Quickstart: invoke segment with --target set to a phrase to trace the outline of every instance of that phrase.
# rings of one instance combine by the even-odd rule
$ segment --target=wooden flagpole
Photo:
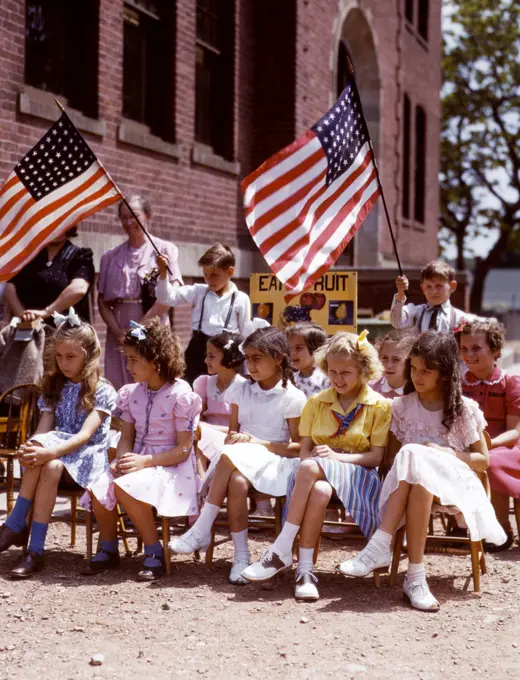
[[[397,245],[389,214],[383,189],[375,157],[373,146],[369,132],[368,133],[368,142],[373,164],[375,169],[377,182],[381,196],[388,226],[390,233],[394,251],[400,276],[403,276],[403,273],[397,248]],[[362,106],[361,100],[355,79],[353,66],[350,59],[347,54],[347,59],[349,71],[354,89],[361,107],[361,116],[362,114],[368,132],[368,125],[367,125]]]
[[[158,256],[162,256],[162,254],[157,247],[151,236],[140,220],[138,216],[134,211],[125,196],[103,164],[90,148],[86,140],[84,140],[86,145],[96,158],[98,163],[112,183],[119,194],[122,200],[132,215],[151,244]],[[65,109],[61,103],[55,98],[55,103],[62,112],[64,114],[68,116]],[[168,264],[167,269],[171,276],[174,276]]]

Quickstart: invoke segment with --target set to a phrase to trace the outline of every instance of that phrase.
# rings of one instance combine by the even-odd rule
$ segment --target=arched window
[[[417,106],[415,114],[415,196],[414,219],[423,225],[425,221],[425,201],[426,179],[427,129],[426,110],[421,106]]]

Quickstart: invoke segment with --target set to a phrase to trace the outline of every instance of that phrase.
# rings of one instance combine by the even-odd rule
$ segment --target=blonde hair
[[[92,411],[94,407],[96,390],[100,377],[100,365],[101,349],[98,337],[95,330],[90,324],[83,322],[78,326],[72,325],[69,321],[65,321],[59,326],[46,349],[47,358],[45,363],[47,368],[41,382],[42,394],[49,405],[55,407],[59,401],[63,387],[67,379],[60,369],[57,363],[55,350],[57,342],[73,342],[79,344],[85,355],[85,362],[81,376],[81,387],[77,406],[81,406],[88,412]]]
[[[377,379],[383,374],[383,368],[376,350],[368,341],[364,340],[360,342],[357,335],[345,332],[341,332],[336,334],[332,337],[314,353],[314,359],[317,366],[324,372],[328,373],[328,365],[327,358],[330,356],[338,356],[353,359],[358,365],[360,373],[361,382],[364,384]]]

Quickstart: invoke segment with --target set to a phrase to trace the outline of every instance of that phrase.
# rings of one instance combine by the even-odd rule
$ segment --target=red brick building
[[[178,244],[182,271],[188,282],[198,275],[197,260],[207,246],[218,239],[229,242],[237,251],[238,277],[246,287],[249,274],[263,265],[244,224],[238,181],[316,121],[333,102],[345,78],[347,53],[354,65],[403,264],[417,267],[437,254],[437,233],[440,103],[441,2],[424,0],[319,0],[95,0],[2,0],[0,60],[2,103],[0,110],[0,176],[4,176],[58,115],[53,99],[56,94],[123,191],[146,194],[154,209],[153,232]],[[361,269],[361,279],[381,284],[361,287],[360,304],[378,309],[388,307],[390,300],[374,302],[378,289],[395,276],[394,255],[380,200],[339,264]],[[93,248],[97,265],[103,251],[123,241],[115,209],[108,209],[81,224],[80,242]],[[186,314],[177,313],[176,326],[186,334]]]

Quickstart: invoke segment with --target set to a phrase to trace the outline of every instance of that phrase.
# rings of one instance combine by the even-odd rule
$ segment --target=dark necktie
[[[441,305],[437,305],[433,307],[432,313],[430,319],[428,328],[432,330],[437,330],[437,325],[439,314],[441,310]]]

